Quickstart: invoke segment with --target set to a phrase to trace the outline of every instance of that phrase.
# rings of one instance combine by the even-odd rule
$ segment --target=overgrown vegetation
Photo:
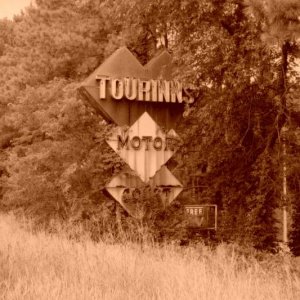
[[[7,299],[151,299],[254,299],[290,300],[298,299],[300,295],[300,274],[299,263],[294,258],[287,256],[265,254],[250,252],[243,252],[237,247],[222,244],[213,250],[201,244],[194,247],[178,247],[174,245],[166,244],[159,247],[152,244],[148,241],[142,244],[133,244],[128,241],[122,244],[108,244],[109,240],[94,243],[80,231],[76,232],[76,228],[72,227],[73,234],[79,234],[80,240],[75,242],[66,238],[65,231],[59,230],[57,234],[48,235],[42,232],[35,234],[28,230],[29,223],[22,230],[19,223],[9,216],[0,215],[0,298]]]
[[[120,1],[90,0],[86,1],[36,0],[36,6],[31,6],[13,20],[0,20],[0,143],[1,209],[20,212],[35,218],[37,224],[48,226],[55,220],[64,220],[75,224],[79,222],[94,230],[96,240],[106,232],[120,228],[116,215],[119,206],[102,192],[105,184],[125,166],[104,141],[109,127],[76,92],[79,85],[104,59],[120,46],[125,45],[145,64],[162,46],[171,52],[177,67],[175,76],[190,84],[196,101],[194,105],[188,106],[177,130],[184,140],[184,145],[174,158],[173,171],[187,187],[193,174],[200,179],[200,201],[217,204],[219,208],[219,240],[236,242],[253,246],[259,249],[275,249],[278,239],[275,210],[287,204],[293,223],[291,227],[291,247],[299,254],[300,161],[299,152],[300,96],[299,73],[296,68],[296,59],[299,55],[299,26],[300,5],[298,0],[239,1],[233,0],[212,1],[183,0],[179,1],[159,0],[144,1],[134,0]],[[143,220],[160,236],[183,231],[175,226],[184,202],[191,200],[189,194],[184,194],[166,211],[157,212],[157,217]],[[283,160],[287,167],[288,197],[284,202],[282,196]],[[123,227],[136,222],[122,211]],[[287,155],[283,157],[282,144],[284,130]]]

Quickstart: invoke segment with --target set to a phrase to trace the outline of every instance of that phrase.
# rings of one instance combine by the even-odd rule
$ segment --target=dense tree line
[[[244,243],[263,249],[275,247],[278,236],[276,213],[286,204],[293,222],[290,227],[292,248],[297,252],[300,242],[299,216],[300,208],[300,164],[299,149],[300,99],[299,74],[296,70],[296,59],[299,55],[300,21],[300,4],[295,0],[242,1],[236,0],[181,0],[121,1],[89,0],[83,1],[37,0],[36,5],[27,8],[12,21],[6,19],[0,20],[0,139],[1,209],[20,210],[44,223],[56,218],[79,221],[85,218],[101,224],[102,228],[115,226],[114,211],[116,203],[108,198],[102,190],[108,180],[123,167],[123,163],[104,142],[109,127],[76,92],[79,85],[104,59],[120,46],[125,45],[145,64],[161,48],[165,48],[172,54],[177,67],[174,76],[189,84],[196,100],[194,104],[186,107],[179,131],[184,143],[174,159],[173,171],[186,185],[190,184],[191,174],[197,175],[201,183],[200,198],[219,206],[219,239]],[[287,167],[288,196],[284,204],[282,195],[283,160]],[[183,195],[178,200],[182,205],[188,196]],[[283,156],[283,139],[287,154]]]

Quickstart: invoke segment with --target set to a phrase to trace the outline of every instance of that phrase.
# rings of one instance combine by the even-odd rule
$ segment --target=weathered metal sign
[[[202,205],[185,205],[185,211],[187,215],[188,225],[189,227],[203,229],[209,229],[216,230],[217,228],[217,205],[204,204]]]
[[[127,48],[124,47],[117,50],[86,79],[78,90],[97,111],[109,122],[115,123],[120,126],[131,125],[146,111],[150,114],[156,123],[164,128],[171,129],[182,115],[184,108],[183,102],[194,102],[193,98],[183,86],[180,82],[171,80],[172,63],[171,58],[168,52],[164,51],[159,55],[154,58],[147,64],[144,67]]]
[[[166,207],[179,195],[182,190],[182,185],[170,171],[164,166],[150,179],[150,181],[148,185],[139,178],[141,177],[130,174],[120,174],[112,178],[112,180],[106,185],[106,189],[111,196],[123,206],[123,207],[128,213],[137,218],[142,218],[145,213],[145,209],[143,201],[143,192],[150,187],[153,194],[159,195],[162,207]]]
[[[148,182],[163,165],[169,160],[176,150],[176,145],[180,142],[177,134],[173,131],[166,133],[157,125],[147,112],[144,112],[143,114],[129,129],[125,130],[119,127],[112,133],[111,137],[107,139],[107,142],[111,147],[137,174],[144,182]]]
[[[106,185],[107,192],[126,209],[128,213],[137,218],[141,218],[145,215],[146,207],[143,202],[147,191],[154,199],[158,198],[163,208],[169,205],[179,194],[183,190],[182,185],[168,169],[165,165],[175,152],[180,142],[174,128],[176,123],[183,113],[185,103],[192,103],[194,99],[179,81],[172,80],[172,69],[171,56],[165,51],[153,59],[143,67],[127,48],[123,47],[115,52],[86,79],[78,91],[82,94],[107,121],[115,123],[119,126],[111,134],[107,141],[111,148],[126,162],[133,172],[131,174],[123,173],[116,176]]]
[[[183,88],[181,83],[177,81],[157,80],[145,80],[133,78],[112,78],[100,75],[95,77],[99,82],[99,99],[105,99],[109,96],[116,100],[126,99],[132,101],[143,101],[175,103],[183,103]],[[186,99],[186,101],[193,101],[192,97],[191,99]]]

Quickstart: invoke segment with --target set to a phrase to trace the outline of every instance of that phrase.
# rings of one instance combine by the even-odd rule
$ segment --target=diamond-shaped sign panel
[[[151,98],[150,101],[129,101],[126,99],[117,100],[112,98],[108,91],[105,99],[100,99],[99,94],[99,77],[116,78],[133,78],[145,80],[159,79],[170,80],[172,71],[172,60],[170,54],[165,50],[151,60],[144,67],[126,47],[122,47],[116,51],[106,60],[84,81],[79,89],[80,94],[87,100],[104,119],[120,126],[131,125],[146,111],[154,118],[155,122],[168,129],[174,128],[176,123],[183,113],[184,109],[184,103],[153,102]]]
[[[182,185],[174,175],[170,172],[166,166],[162,166],[162,167],[155,175],[150,181],[150,185],[159,188],[160,193],[165,206],[169,205],[181,192],[183,190],[183,186]]]
[[[107,141],[110,146],[137,174],[141,178],[143,182],[148,182],[150,178],[154,176],[157,171],[169,160],[176,150],[176,145],[178,142],[178,137],[173,129],[167,136],[154,121],[146,111],[126,132],[123,128],[118,128]]]
[[[139,201],[140,192],[139,194],[140,189],[144,188],[145,185],[138,176],[135,176],[131,174],[125,174],[123,173],[113,177],[111,181],[106,185],[106,189],[111,196],[122,205],[123,208],[132,216],[141,219],[144,215],[143,207]]]
[[[131,174],[120,174],[112,178],[112,180],[106,185],[106,189],[111,196],[122,205],[122,206],[131,216],[141,219],[147,211],[143,198],[147,192],[148,188],[152,189],[152,193],[151,202],[159,201],[159,203],[150,203],[153,204],[159,205],[163,208],[167,207],[179,194],[183,189],[181,184],[169,170],[164,165],[150,181],[148,186],[144,183],[143,183],[139,177]],[[159,197],[153,197],[153,195],[159,195]]]

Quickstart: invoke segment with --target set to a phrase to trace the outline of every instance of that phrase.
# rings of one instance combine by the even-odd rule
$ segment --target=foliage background
[[[274,249],[278,240],[278,219],[275,214],[286,204],[290,218],[291,248],[299,254],[300,235],[299,222],[300,203],[299,168],[299,125],[300,121],[299,94],[299,73],[296,68],[299,51],[299,28],[300,4],[295,0],[242,1],[232,0],[213,1],[181,0],[122,1],[88,0],[84,1],[36,0],[36,6],[30,6],[12,21],[5,19],[0,20],[0,141],[1,209],[25,212],[40,224],[49,225],[53,219],[86,223],[99,235],[108,230],[117,230],[116,210],[121,209],[101,191],[106,182],[123,167],[123,163],[104,142],[109,127],[76,92],[81,81],[88,75],[109,55],[120,46],[125,45],[145,64],[162,46],[172,53],[177,69],[175,76],[190,84],[196,100],[194,105],[187,106],[178,130],[185,143],[172,163],[173,171],[187,187],[191,185],[191,174],[198,176],[200,201],[218,204],[219,210],[218,239],[255,246],[260,249]],[[172,205],[160,220],[165,220],[157,228],[180,230],[174,226],[174,218],[181,218]],[[288,199],[282,197],[283,160],[287,164]],[[193,200],[186,191],[174,206]],[[283,139],[288,153],[283,157]],[[125,220],[131,219],[122,211]]]

